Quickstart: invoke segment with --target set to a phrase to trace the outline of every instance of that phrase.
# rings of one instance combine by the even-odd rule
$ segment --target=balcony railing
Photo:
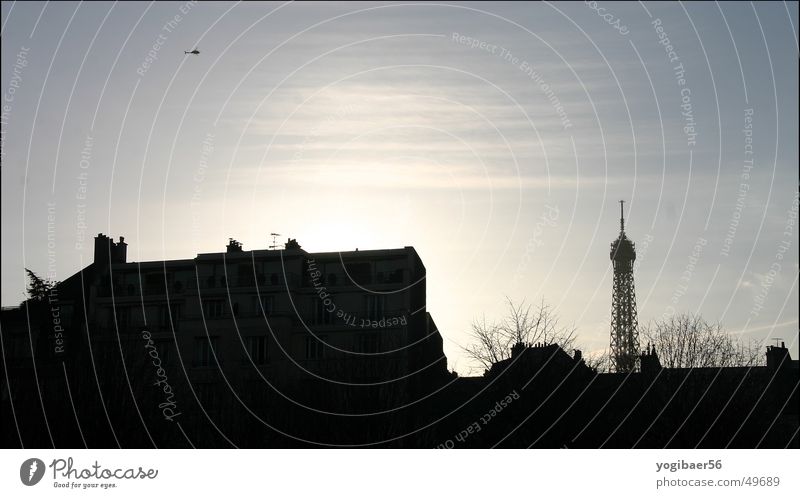
[[[170,295],[183,295],[187,290],[188,282],[178,281],[169,283],[166,287],[163,282],[156,284],[145,284],[143,293],[142,288],[138,283],[122,284],[115,284],[113,287],[113,295],[118,298],[123,297],[134,297],[143,295],[148,296],[166,295],[168,287]],[[112,285],[104,284],[98,287],[98,297],[112,297]]]
[[[288,274],[254,275],[237,276],[233,277],[217,276],[200,277],[199,279],[193,278],[171,282],[165,286],[163,281],[144,285],[144,294],[139,283],[115,284],[113,288],[114,297],[138,296],[144,296],[165,295],[167,287],[170,295],[177,294],[191,293],[197,289],[206,290],[214,289],[263,288],[277,287],[278,288],[295,287],[299,285],[300,279],[296,273],[286,273]],[[98,287],[98,297],[112,297],[111,285],[103,284]]]
[[[349,274],[334,272],[320,275],[317,279],[312,279],[308,274],[304,275],[303,282],[304,287],[313,286],[315,282],[326,287],[348,286],[359,285],[388,284],[404,283],[404,269],[399,269],[391,271],[381,271],[368,273],[354,274]]]
[[[274,273],[267,275],[262,274],[225,277],[224,275],[201,277],[198,280],[192,279],[191,284],[196,289],[196,282],[199,282],[199,289],[216,289],[258,287],[258,288],[275,287],[296,287],[300,280],[296,273]]]

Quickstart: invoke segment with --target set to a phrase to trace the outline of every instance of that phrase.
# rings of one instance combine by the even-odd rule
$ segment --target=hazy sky
[[[199,252],[222,252],[229,236],[242,241],[246,249],[268,247],[270,231],[296,238],[309,252],[415,246],[427,268],[428,307],[443,335],[450,367],[467,374],[471,367],[459,348],[467,343],[470,322],[477,316],[500,317],[505,297],[552,303],[564,323],[575,323],[584,350],[600,350],[608,345],[612,277],[608,245],[618,234],[619,199],[626,199],[627,233],[638,245],[637,292],[640,322],[687,310],[759,339],[782,337],[797,358],[798,302],[798,12],[797,3],[438,3],[268,3],[2,2],[3,167],[2,172],[2,305],[16,305],[24,298],[24,265],[44,275],[51,257],[60,280],[92,261],[92,237],[99,232],[126,237],[132,261],[188,258]],[[53,218],[55,249],[48,256],[48,213]],[[200,56],[183,55],[198,46]]]

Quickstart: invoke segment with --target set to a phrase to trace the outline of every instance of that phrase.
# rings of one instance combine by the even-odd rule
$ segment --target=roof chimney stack
[[[232,238],[230,238],[227,247],[227,253],[243,252],[242,251],[242,244],[236,240]]]
[[[101,232],[95,237],[94,260],[94,264],[105,266],[110,264],[123,263],[127,263],[127,243],[124,242],[124,237],[120,237],[120,242],[114,243],[113,238],[108,237]]]

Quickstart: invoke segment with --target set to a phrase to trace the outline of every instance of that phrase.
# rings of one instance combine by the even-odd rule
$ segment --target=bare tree
[[[471,327],[471,336],[474,342],[463,349],[468,356],[487,369],[495,363],[510,357],[512,347],[517,344],[530,345],[536,343],[557,344],[563,349],[568,351],[573,347],[575,340],[575,327],[560,326],[558,317],[543,299],[537,307],[523,301],[517,306],[510,298],[506,298],[508,308],[506,316],[498,322],[487,322],[485,317],[473,321]]]
[[[471,337],[475,341],[464,349],[468,356],[477,361],[486,368],[490,368],[491,365],[506,358],[510,349],[509,341],[504,335],[499,325],[495,323],[487,323],[484,315],[479,322],[476,318],[471,325]]]
[[[683,313],[652,322],[641,331],[643,345],[647,344],[654,346],[662,366],[670,368],[753,366],[761,365],[765,362],[760,345],[757,341],[745,341],[728,334],[719,323],[709,324],[701,316],[688,313]]]
[[[609,350],[601,350],[603,351],[588,353],[583,356],[584,362],[587,366],[599,373],[607,373],[611,372],[611,358]]]

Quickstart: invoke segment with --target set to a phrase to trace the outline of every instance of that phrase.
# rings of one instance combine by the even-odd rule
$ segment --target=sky
[[[575,325],[583,352],[597,352],[608,346],[612,277],[608,245],[619,233],[619,200],[625,200],[626,233],[637,245],[636,287],[640,325],[683,312],[698,313],[738,336],[771,344],[780,337],[798,357],[798,5],[780,2],[688,3],[583,2],[565,3],[384,3],[2,2],[2,306],[16,306],[25,297],[25,267],[63,280],[91,262],[95,233],[126,237],[129,261],[181,259],[223,250],[230,236],[242,242],[246,250],[267,248],[272,231],[296,239],[309,252],[415,246],[427,269],[427,303],[443,337],[449,367],[463,374],[480,373],[463,353],[474,318],[501,319],[507,297],[517,302],[547,302],[565,325]]]

